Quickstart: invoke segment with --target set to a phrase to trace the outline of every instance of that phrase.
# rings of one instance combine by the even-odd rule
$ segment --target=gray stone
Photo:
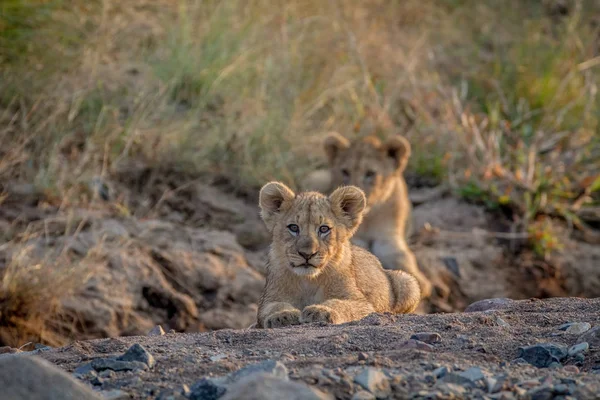
[[[447,382],[440,384],[437,387],[444,393],[453,395],[458,397],[459,398],[463,398],[466,393],[466,389],[462,386],[461,385]]]
[[[108,400],[126,400],[131,398],[130,394],[124,391],[120,390],[109,390],[111,391],[101,392],[103,399]]]
[[[111,379],[115,377],[116,375],[114,371],[110,370],[104,370],[99,373],[98,376],[104,379]]]
[[[519,357],[524,359],[529,363],[540,368],[548,367],[551,363],[556,362],[558,363],[567,357],[568,353],[567,349],[561,345],[550,343],[544,343],[535,345],[518,348],[520,352]]]
[[[511,305],[514,301],[508,298],[493,298],[491,299],[487,299],[478,301],[473,303],[466,308],[464,312],[478,312],[490,310],[494,310],[506,308]]]
[[[548,386],[542,386],[530,390],[525,394],[532,400],[549,400],[553,399],[554,396],[552,388]]]
[[[508,323],[503,319],[499,317],[496,317],[495,320],[496,324],[499,326],[506,328],[510,327],[510,324]]]
[[[465,371],[456,373],[450,373],[445,376],[442,380],[446,383],[448,383],[471,387],[475,387],[479,381],[485,379],[485,376],[480,368],[476,367],[472,367]]]
[[[593,348],[600,347],[600,326],[594,326],[594,327],[583,334],[577,339],[577,343],[586,342],[590,345],[589,346]]]
[[[391,391],[391,387],[388,378],[381,370],[371,367],[366,368],[354,378],[355,382],[365,389],[372,393],[378,398],[384,398],[388,396]]]
[[[124,361],[108,358],[104,359],[96,359],[91,362],[91,366],[97,371],[111,370],[116,371],[136,371],[147,370],[148,366],[144,363],[136,361]]]
[[[140,362],[146,364],[148,368],[152,368],[155,364],[155,360],[153,356],[141,345],[136,343],[129,348],[124,354],[117,358],[117,360],[122,361],[127,361]]]
[[[589,344],[586,342],[582,342],[570,347],[568,351],[568,355],[571,357],[581,353],[587,353],[589,350]]]
[[[208,359],[213,362],[219,361],[228,357],[227,356],[226,354],[218,354],[213,356],[212,356]]]
[[[148,332],[148,336],[161,336],[165,335],[165,332],[161,325],[158,325]]]
[[[373,394],[367,391],[361,390],[360,390],[353,395],[352,400],[375,400],[376,398]]]
[[[585,360],[585,355],[582,353],[578,353],[572,358],[578,363],[583,363]]]
[[[436,369],[432,371],[433,376],[434,376],[438,379],[442,378],[448,374],[449,373],[449,369],[447,367],[443,366],[442,367],[436,368]]]
[[[295,382],[280,378],[271,374],[257,372],[242,378],[237,382],[228,388],[223,400],[280,400],[284,399],[289,400],[334,400],[333,396],[324,393],[303,383]]]
[[[225,387],[208,378],[202,378],[191,387],[189,395],[189,400],[216,400],[223,396],[226,391]]]
[[[441,342],[442,338],[440,334],[435,332],[419,332],[421,333],[416,333],[411,336],[410,339],[412,339],[429,344],[433,344]]]
[[[87,363],[79,366],[73,371],[73,375],[77,378],[84,378],[89,375],[95,375],[96,373],[94,369],[91,364],[92,363]]]
[[[37,357],[27,356],[8,355],[0,359],[0,398],[5,399],[50,400],[77,400],[82,399],[97,400],[102,398],[67,373],[50,363]]]
[[[558,369],[562,368],[562,364],[559,362],[551,362],[548,366],[549,369]]]
[[[288,371],[284,364],[278,361],[271,360],[267,360],[260,363],[252,364],[244,367],[239,370],[232,373],[227,377],[227,383],[231,383],[236,382],[244,378],[253,374],[260,373],[265,373],[270,374],[276,377],[284,380],[288,380]]]
[[[571,334],[580,335],[590,330],[592,325],[586,322],[582,322],[584,323],[574,323],[567,327],[565,331]]]

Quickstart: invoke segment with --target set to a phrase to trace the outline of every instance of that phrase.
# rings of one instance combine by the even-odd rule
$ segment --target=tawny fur
[[[317,190],[326,193],[342,185],[354,185],[362,189],[366,194],[368,211],[352,242],[370,251],[379,258],[384,268],[390,270],[403,270],[415,276],[419,282],[423,299],[431,295],[431,283],[419,269],[415,258],[406,241],[411,232],[412,208],[408,195],[408,190],[403,174],[411,152],[410,143],[400,135],[393,136],[384,142],[373,136],[358,139],[352,142],[337,133],[331,133],[325,140],[324,145],[330,167],[328,171],[320,170],[313,172],[303,181],[303,189]]]
[[[337,324],[360,319],[374,312],[408,313],[416,308],[420,300],[419,284],[414,277],[401,271],[384,270],[377,258],[367,251],[350,243],[350,239],[360,225],[366,202],[363,192],[357,187],[341,187],[328,197],[315,192],[295,194],[282,183],[271,182],[264,186],[260,194],[261,215],[273,238],[267,269],[266,283],[259,305],[257,320],[257,327],[272,328],[309,322],[325,322]],[[330,230],[325,236],[319,232],[321,226],[328,226]],[[290,232],[289,224],[298,225],[299,233]],[[308,262],[315,267],[297,266]]]

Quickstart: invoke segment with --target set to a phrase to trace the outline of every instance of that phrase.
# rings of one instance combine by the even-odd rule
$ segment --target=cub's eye
[[[330,227],[326,226],[327,225],[323,225],[319,227],[319,233],[324,234],[328,233],[330,231]]]
[[[287,227],[290,232],[295,235],[298,234],[300,229],[298,225],[295,224],[291,224],[287,226]]]
[[[365,179],[373,179],[371,178],[375,177],[375,172],[371,170],[368,170],[365,174]]]

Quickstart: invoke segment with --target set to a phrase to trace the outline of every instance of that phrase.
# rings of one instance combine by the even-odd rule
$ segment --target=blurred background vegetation
[[[404,134],[414,146],[409,173],[437,184],[448,184],[457,194],[495,209],[509,209],[523,232],[529,232],[541,255],[557,246],[541,216],[561,217],[590,236],[600,202],[600,112],[598,92],[600,69],[600,3],[595,0],[363,0],[306,0],[288,1],[258,0],[3,0],[0,4],[0,182],[32,182],[62,207],[86,205],[85,184],[96,176],[107,176],[117,164],[130,159],[143,160],[155,166],[166,165],[191,175],[206,173],[226,176],[238,187],[254,189],[268,179],[280,179],[293,186],[308,172],[324,165],[320,143],[325,132],[335,130],[347,136]]]

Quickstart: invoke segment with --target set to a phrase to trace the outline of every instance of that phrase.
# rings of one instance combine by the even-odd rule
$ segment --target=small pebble
[[[580,335],[590,330],[591,328],[591,324],[586,322],[582,323],[574,323],[570,325],[570,326],[566,328],[566,332],[570,334]]]
[[[369,355],[367,353],[361,352],[359,353],[358,354],[358,360],[360,361],[364,361],[368,359],[369,357]]]
[[[567,365],[563,367],[563,370],[567,372],[575,373],[579,373],[579,371],[580,371],[578,367],[574,365]]]
[[[210,361],[214,362],[219,361],[228,357],[227,356],[226,354],[218,354],[210,357]]]
[[[376,398],[372,393],[362,390],[357,392],[353,395],[352,400],[375,400]]]
[[[413,339],[409,339],[401,344],[400,348],[405,349],[415,349],[429,352],[434,351],[434,347],[431,345],[421,341]]]
[[[505,327],[505,328],[510,327],[510,324],[506,322],[506,321],[499,317],[497,317],[496,316],[495,321],[498,326]]]
[[[589,350],[589,345],[587,342],[583,342],[581,343],[580,343],[570,347],[568,351],[568,355],[572,357],[580,353],[587,353]]]
[[[387,377],[381,370],[374,368],[370,367],[365,369],[354,378],[355,382],[379,398],[384,398],[388,396],[391,392],[391,387]]]
[[[155,359],[144,347],[137,343],[133,344],[124,354],[116,359],[120,361],[125,361],[138,362],[146,364],[148,368],[152,368],[155,364]]]
[[[449,373],[449,369],[447,367],[443,366],[433,370],[432,374],[438,379],[442,378],[448,374]]]
[[[111,391],[101,392],[102,395],[105,400],[124,400],[129,399],[132,397],[128,393],[121,390],[109,390]]]
[[[431,345],[437,343],[441,342],[442,338],[440,334],[435,332],[419,332],[421,333],[416,333],[411,336],[410,339],[412,339],[426,343]]]
[[[158,325],[148,332],[148,336],[161,336],[165,335],[165,332],[161,325]]]

